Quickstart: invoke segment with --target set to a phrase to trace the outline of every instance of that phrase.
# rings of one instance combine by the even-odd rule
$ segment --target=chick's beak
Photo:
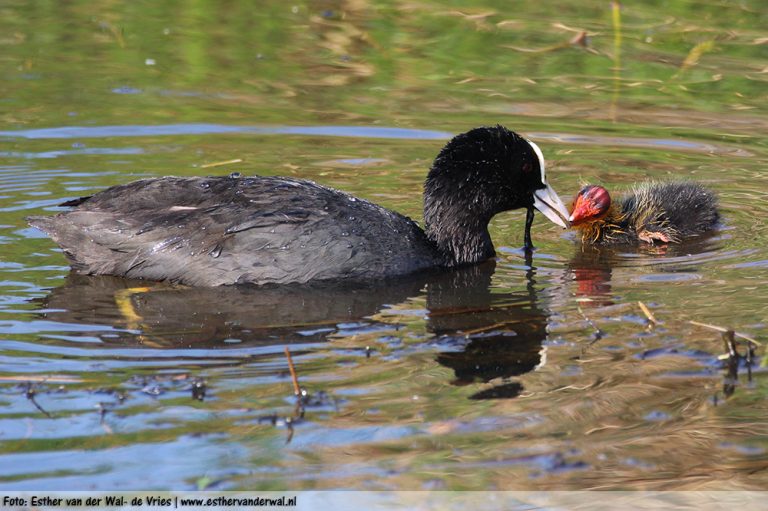
[[[574,201],[573,210],[572,214],[568,218],[572,226],[573,225],[577,225],[583,222],[583,220],[592,214],[592,209],[589,201],[579,194]]]
[[[568,228],[570,225],[568,218],[569,214],[567,209],[555,191],[547,184],[545,188],[539,189],[534,192],[534,207],[538,210],[554,223],[564,228]]]

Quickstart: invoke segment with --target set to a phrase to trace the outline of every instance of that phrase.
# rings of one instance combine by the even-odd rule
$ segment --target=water
[[[231,2],[225,10],[210,4],[8,3],[1,8],[2,77],[0,167],[0,483],[4,489],[558,489],[764,489],[767,479],[766,380],[759,347],[752,363],[725,360],[722,334],[690,321],[731,328],[765,343],[768,314],[768,239],[766,81],[765,9],[761,3],[674,2],[623,6],[617,27],[608,2],[565,2],[556,14],[543,4],[510,11],[505,1],[463,6],[338,1],[303,4]],[[491,223],[498,261],[444,276],[418,276],[403,283],[369,288],[183,289],[162,284],[70,275],[65,259],[50,240],[25,224],[24,216],[56,211],[59,202],[138,178],[163,175],[274,174],[313,179],[421,219],[421,185],[432,158],[451,134],[497,122],[529,135],[547,156],[549,180],[565,199],[589,181],[620,190],[642,179],[682,177],[704,181],[719,194],[725,223],[716,233],[679,246],[596,251],[536,216],[532,265],[521,254],[523,212],[504,213]],[[297,409],[284,348],[289,347],[301,384],[311,396]],[[567,43],[581,30],[588,32],[587,47]],[[659,324],[650,324],[637,302],[648,305]]]

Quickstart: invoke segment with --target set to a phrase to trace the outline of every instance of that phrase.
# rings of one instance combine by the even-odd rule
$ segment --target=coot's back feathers
[[[238,178],[234,177],[184,178],[165,177],[142,180],[111,188],[83,201],[77,209],[58,217],[30,217],[30,223],[46,232],[63,248],[73,267],[82,273],[107,274],[208,286],[249,282],[268,283],[304,282],[340,278],[383,278],[394,273],[403,274],[441,264],[420,228],[410,219],[369,202],[308,181],[275,177]]]

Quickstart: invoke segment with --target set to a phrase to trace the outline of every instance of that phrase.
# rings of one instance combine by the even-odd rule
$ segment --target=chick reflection
[[[454,384],[464,385],[480,381],[486,382],[499,378],[503,380],[529,372],[541,363],[542,342],[546,339],[547,313],[539,307],[533,280],[533,270],[528,272],[526,291],[518,293],[491,293],[490,285],[496,264],[492,261],[482,265],[466,268],[442,275],[428,284],[429,330],[437,335],[440,343],[447,349],[457,349],[439,354],[436,360],[441,364],[452,369],[455,374]],[[524,389],[518,382],[508,382],[471,395],[471,399],[508,398],[517,396]]]
[[[225,339],[236,339],[242,343],[281,344],[288,342],[312,342],[324,340],[331,333],[336,331],[340,323],[357,321],[378,311],[385,304],[399,303],[417,294],[424,284],[424,280],[386,282],[375,286],[278,286],[274,287],[230,286],[207,288],[191,288],[105,276],[85,276],[71,273],[64,284],[39,301],[45,318],[60,322],[110,326],[118,330],[102,336],[102,342],[172,348],[187,347],[223,347]]]
[[[660,271],[690,271],[690,264],[695,261],[691,256],[702,257],[718,249],[718,237],[710,235],[690,239],[678,244],[644,245],[637,247],[629,245],[604,246],[582,245],[574,254],[568,264],[566,274],[568,279],[575,283],[575,298],[589,298],[581,302],[583,307],[597,307],[614,305],[612,286],[614,268],[647,266],[656,268]],[[685,263],[687,269],[681,269],[679,263]]]
[[[611,282],[613,263],[616,257],[615,251],[611,248],[604,247],[584,246],[571,259],[568,265],[568,272],[576,287],[575,292],[576,299],[588,297],[589,301],[583,302],[587,305],[595,307],[613,305],[613,300]]]

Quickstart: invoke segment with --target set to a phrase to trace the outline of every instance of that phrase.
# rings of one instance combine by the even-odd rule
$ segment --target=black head
[[[533,191],[547,187],[544,175],[543,158],[533,144],[517,134],[501,126],[476,128],[455,137],[440,151],[429,172],[425,193],[430,193],[430,185],[441,189],[450,188],[456,193],[465,194],[476,203],[482,203],[483,209],[492,215],[501,211],[532,206],[534,201]]]
[[[450,140],[435,159],[426,180],[424,194],[424,215],[428,236],[435,241],[441,249],[457,261],[476,262],[494,254],[487,230],[488,223],[495,214],[512,209],[536,207],[558,226],[567,227],[568,211],[552,188],[546,183],[544,158],[538,146],[502,126],[475,128]]]

